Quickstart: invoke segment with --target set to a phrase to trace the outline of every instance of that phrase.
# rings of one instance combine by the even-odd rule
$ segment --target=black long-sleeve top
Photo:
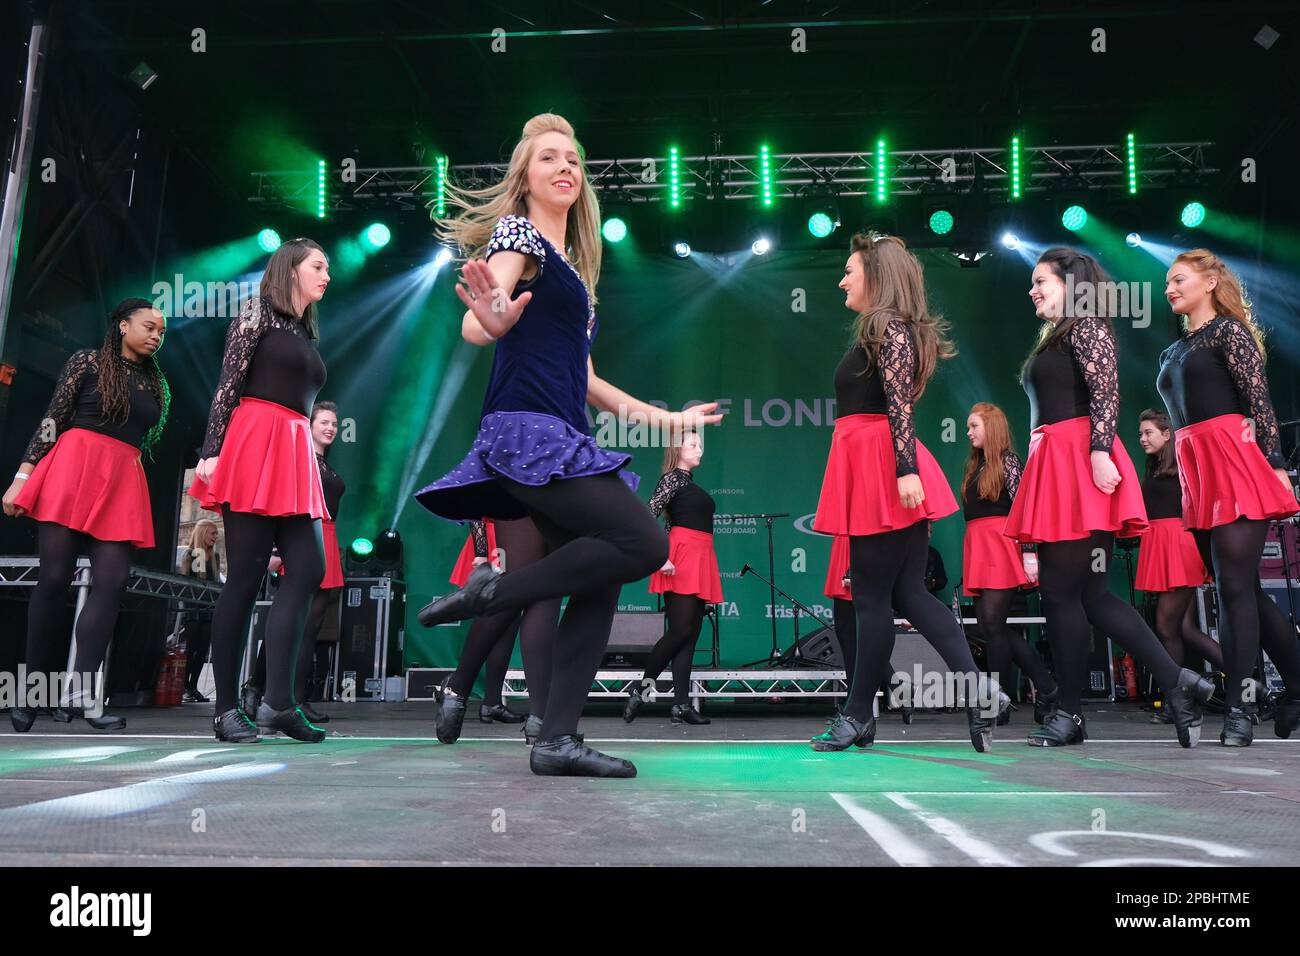
[[[657,517],[667,510],[667,524],[712,534],[715,503],[709,493],[695,483],[690,472],[683,469],[673,469],[662,476],[649,503],[652,513]]]
[[[1090,450],[1110,453],[1116,435],[1119,401],[1117,349],[1113,332],[1103,319],[1091,317],[1080,317],[1061,343],[1036,354],[1026,367],[1022,383],[1030,399],[1032,428],[1086,416],[1091,420]]]
[[[1002,463],[1004,471],[1004,482],[1002,492],[995,502],[979,496],[979,481],[985,466],[981,450],[981,463],[973,473],[963,489],[963,514],[966,521],[976,520],[981,518],[1007,516],[1010,512],[1012,503],[1017,492],[1022,473],[1022,462],[1013,450],[1007,449],[1002,453]]]
[[[105,417],[99,385],[100,354],[96,349],[82,349],[70,355],[60,372],[54,394],[41,424],[37,428],[24,454],[23,462],[36,464],[51,450],[58,436],[69,428],[87,429],[139,447],[150,429],[156,425],[161,415],[161,396],[148,369],[142,364],[117,355],[113,357],[127,373],[129,409],[124,421],[108,421]],[[53,429],[47,428],[46,422],[53,424]]]
[[[1277,420],[1269,395],[1264,363],[1251,332],[1244,324],[1229,317],[1219,316],[1170,345],[1161,356],[1157,387],[1166,405],[1174,430],[1222,415],[1240,414],[1253,420],[1255,441],[1272,468],[1284,467]]]
[[[339,507],[341,499],[346,490],[346,485],[340,475],[329,466],[325,457],[317,453],[316,457],[322,481],[322,488],[328,513],[331,520],[337,521]]]
[[[221,373],[213,400],[201,457],[208,458],[219,454],[231,416],[241,397],[247,396],[277,403],[308,416],[326,377],[326,368],[315,343],[300,320],[275,311],[265,300],[254,296],[245,306],[238,317],[232,321],[227,334]]]
[[[892,320],[886,324],[886,340],[880,347],[877,361],[872,362],[863,346],[855,345],[847,351],[836,370],[834,378],[837,418],[854,414],[887,414],[894,443],[897,477],[917,473],[913,411],[913,397],[916,369],[915,345],[909,328],[902,320]]]
[[[485,523],[481,520],[471,522],[471,532],[475,557],[488,558],[489,554],[488,540]]]
[[[1145,479],[1141,486],[1146,510],[1149,519],[1182,518],[1182,496],[1180,482],[1177,475],[1167,475],[1165,476],[1152,476]]]

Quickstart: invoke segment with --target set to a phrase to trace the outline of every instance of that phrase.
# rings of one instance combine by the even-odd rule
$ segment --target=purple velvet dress
[[[499,476],[535,487],[560,479],[616,472],[635,490],[639,478],[622,470],[632,456],[600,449],[590,432],[585,415],[590,344],[598,326],[586,287],[576,270],[526,218],[510,215],[500,218],[486,250],[485,259],[504,249],[533,256],[538,272],[530,281],[517,284],[513,296],[527,289],[534,294],[515,325],[497,342],[478,433],[469,454],[449,473],[416,493],[416,500],[431,512],[450,521],[519,519],[529,512],[496,481]]]

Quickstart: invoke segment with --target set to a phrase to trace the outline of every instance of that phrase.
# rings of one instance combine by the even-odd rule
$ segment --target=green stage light
[[[678,148],[672,145],[669,151],[669,183],[670,187],[669,204],[671,209],[677,209],[680,205],[680,178]]]
[[[1137,193],[1136,148],[1134,134],[1131,132],[1127,134],[1127,160],[1128,192],[1131,196]]]
[[[368,539],[360,537],[352,542],[351,547],[352,553],[359,557],[364,557],[370,555],[373,550],[373,543]]]
[[[435,215],[440,218],[446,216],[446,184],[449,159],[446,155],[437,157],[437,165],[436,169],[437,175],[435,201]]]
[[[279,234],[274,229],[266,228],[260,231],[257,238],[258,244],[261,249],[268,253],[272,253],[276,251],[282,243]]]
[[[318,186],[317,209],[317,217],[324,220],[326,213],[326,178],[325,159],[318,160]]]
[[[626,224],[623,220],[615,217],[605,220],[602,229],[602,235],[609,243],[619,243],[627,236],[627,228]]]
[[[384,247],[391,240],[391,233],[388,227],[381,223],[374,223],[367,228],[365,236],[369,245],[376,249]]]
[[[807,226],[810,233],[815,237],[820,239],[830,235],[835,230],[835,224],[831,217],[825,213],[818,212],[814,214],[809,218]]]
[[[875,192],[877,204],[886,202],[888,194],[886,170],[886,144],[884,139],[879,139],[876,146],[876,188]]]
[[[1200,226],[1204,220],[1206,215],[1206,209],[1200,202],[1191,202],[1184,206],[1180,217],[1182,225],[1189,228],[1194,228]]]
[[[946,210],[937,210],[931,214],[929,221],[929,227],[931,231],[938,235],[944,235],[951,231],[955,221],[953,215]]]
[[[769,147],[763,143],[760,147],[760,181],[763,206],[769,206],[773,205],[772,196],[772,183]]]
[[[1012,138],[1011,152],[1010,175],[1010,192],[1012,200],[1019,200],[1021,196],[1021,148],[1020,137],[1016,136]]]
[[[1066,209],[1062,216],[1062,225],[1067,229],[1071,231],[1077,231],[1085,225],[1087,221],[1087,213],[1083,206],[1077,205],[1073,205]]]

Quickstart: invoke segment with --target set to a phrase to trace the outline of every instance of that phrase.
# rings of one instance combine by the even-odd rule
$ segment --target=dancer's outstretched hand
[[[500,286],[489,264],[482,260],[468,260],[462,271],[462,282],[456,285],[456,294],[490,334],[504,323],[507,330],[518,320],[519,316],[532,297],[531,291],[525,291],[512,300],[508,292]]]
[[[719,424],[724,415],[715,412],[719,402],[710,402],[694,406],[686,411],[671,413],[671,424],[674,430],[681,431],[692,429],[708,424]]]

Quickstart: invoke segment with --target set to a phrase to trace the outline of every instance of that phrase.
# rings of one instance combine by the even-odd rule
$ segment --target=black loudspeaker
[[[615,614],[608,645],[601,665],[602,669],[639,668],[644,666],[651,650],[666,631],[666,618],[661,612],[626,612]]]
[[[845,665],[842,652],[833,626],[823,626],[807,635],[800,637],[797,643],[798,654],[805,660],[813,662],[827,669],[843,669]]]

